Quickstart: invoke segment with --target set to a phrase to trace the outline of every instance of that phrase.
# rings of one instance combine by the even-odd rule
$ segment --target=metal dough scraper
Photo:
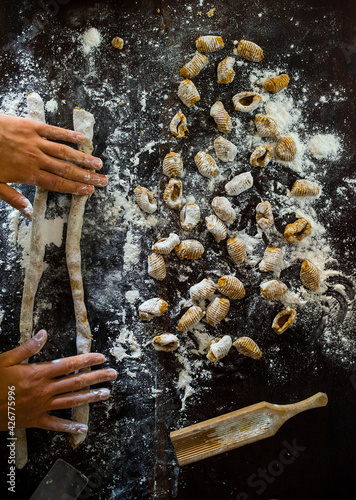
[[[88,478],[62,459],[58,459],[46,475],[36,490],[30,498],[30,500],[76,500],[87,484]]]

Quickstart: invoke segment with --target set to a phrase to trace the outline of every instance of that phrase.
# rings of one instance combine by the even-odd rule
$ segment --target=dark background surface
[[[356,394],[351,378],[356,372],[355,358],[349,355],[346,363],[325,354],[320,345],[324,325],[322,312],[314,311],[308,324],[309,311],[294,332],[281,338],[279,357],[285,376],[280,382],[263,364],[258,367],[247,359],[237,366],[227,363],[212,368],[214,375],[206,384],[198,399],[181,414],[179,396],[171,375],[177,372],[173,357],[149,354],[149,374],[131,380],[110,356],[107,337],[114,336],[106,324],[116,316],[109,307],[104,314],[91,298],[91,288],[95,281],[98,290],[105,290],[106,271],[123,267],[120,240],[103,225],[97,209],[104,199],[98,195],[88,207],[83,236],[83,268],[89,317],[94,331],[94,350],[105,353],[111,365],[119,370],[119,378],[113,389],[113,404],[105,417],[99,404],[92,405],[90,433],[84,445],[73,451],[65,438],[54,439],[51,433],[41,430],[28,431],[29,463],[23,471],[17,471],[17,493],[8,498],[28,499],[57,457],[63,458],[89,477],[91,486],[82,497],[101,500],[158,498],[199,499],[224,499],[335,500],[354,497],[356,460],[354,455]],[[70,28],[83,32],[91,25],[106,33],[108,42],[117,34],[128,40],[140,39],[141,45],[130,44],[131,57],[126,66],[134,77],[129,83],[132,87],[132,100],[129,114],[121,122],[126,134],[121,140],[136,146],[142,118],[137,100],[139,87],[147,89],[158,102],[165,92],[173,102],[178,79],[171,77],[172,68],[154,55],[174,52],[176,40],[184,39],[182,58],[192,51],[190,42],[197,37],[194,27],[182,23],[187,5],[204,13],[201,19],[196,18],[203,28],[223,35],[224,39],[250,39],[267,49],[269,65],[278,65],[294,43],[298,49],[288,57],[287,67],[297,69],[306,81],[314,81],[319,95],[329,91],[329,84],[346,89],[347,100],[313,108],[315,95],[310,94],[310,127],[317,123],[326,130],[337,130],[344,139],[345,155],[323,180],[324,191],[335,199],[335,211],[323,210],[323,200],[317,202],[320,218],[328,230],[340,271],[352,277],[355,257],[353,189],[342,182],[345,176],[350,176],[354,165],[356,52],[355,2],[317,0],[296,2],[217,1],[209,6],[218,8],[212,21],[205,16],[208,7],[188,2],[101,2],[73,0],[47,11],[41,2],[2,1],[0,6],[1,44],[3,48],[0,70],[2,94],[6,93],[22,70],[16,58],[18,49],[31,51],[39,61],[39,83],[36,89],[22,84],[24,95],[34,89],[49,100],[52,88],[59,87],[58,95],[67,102],[67,109],[58,114],[55,121],[60,126],[71,127],[71,110],[75,104],[95,112],[98,124],[95,139],[97,157],[105,151],[105,143],[115,123],[115,116],[97,108],[82,90],[83,82],[96,88],[104,78],[116,79],[118,94],[128,81],[117,65],[113,51],[103,54],[97,75],[87,75],[88,68],[82,56],[70,61],[76,68],[62,66],[55,50],[57,39],[64,45],[71,42],[61,38],[63,30]],[[284,405],[305,398],[319,391],[327,392],[330,401],[328,407],[304,413],[287,422],[274,437],[216,457],[178,469],[168,431],[264,400]],[[52,311],[38,314],[37,322],[53,332],[52,340],[37,360],[72,354],[74,350],[74,320],[62,248],[51,247],[46,254],[47,267],[39,291],[39,299],[55,292]],[[20,253],[12,252],[4,235],[1,251],[2,261],[0,283],[5,289],[2,306],[7,312],[2,325],[1,351],[16,346],[23,276],[19,261]],[[285,445],[294,441],[306,449],[262,490],[248,484],[249,478],[278,458]],[[163,135],[160,148],[149,158],[142,159],[140,176],[144,179],[160,175],[153,172],[154,165],[169,149],[170,139]],[[162,106],[152,105],[152,112],[143,124],[157,140],[156,120],[169,121]],[[336,332],[351,325],[344,322],[346,305],[342,303],[332,326]],[[246,319],[246,332],[256,319],[252,319],[247,304],[240,314]],[[3,451],[1,490],[5,494],[6,455]],[[134,280],[125,276],[117,285],[128,291]],[[156,387],[166,389],[153,398],[147,392],[153,381]],[[172,280],[157,286],[160,294],[172,286]],[[337,196],[336,189],[341,184],[346,187],[345,197]],[[270,342],[260,326],[263,346],[267,349]],[[17,38],[30,26],[35,27],[26,38]],[[272,310],[261,314],[261,326],[266,315],[273,317]],[[33,188],[24,188],[25,192],[33,199]],[[1,435],[0,446],[5,450],[5,435]],[[154,240],[154,230],[149,230],[148,241]],[[147,43],[152,37],[156,42],[154,49]],[[95,220],[95,231],[91,230],[90,219]],[[292,175],[281,170],[281,178]],[[160,28],[152,34],[151,26]],[[347,290],[353,298],[351,284]],[[241,27],[236,30],[236,19]]]

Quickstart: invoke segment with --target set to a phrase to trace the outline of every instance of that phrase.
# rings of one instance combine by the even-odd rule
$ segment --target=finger
[[[83,167],[91,169],[100,169],[102,166],[102,160],[98,158],[92,156],[81,152],[71,147],[53,142],[44,140],[40,144],[40,148],[43,152],[52,157],[75,163]]]
[[[87,373],[82,373],[68,376],[62,379],[54,381],[51,385],[50,389],[50,393],[55,396],[69,392],[77,391],[89,386],[105,382],[114,380],[117,378],[117,374],[116,370],[112,369],[100,369],[102,370],[97,370]]]
[[[63,376],[84,368],[101,364],[105,361],[105,355],[98,353],[90,353],[58,359],[50,362],[45,362],[41,363],[42,368],[46,377],[53,378]]]
[[[81,133],[70,130],[65,129],[58,127],[45,124],[37,123],[35,129],[38,134],[48,139],[55,140],[60,140],[73,143],[79,144],[85,141],[85,136]]]
[[[67,394],[55,397],[50,401],[49,406],[49,411],[55,410],[72,408],[78,406],[89,403],[92,403],[109,399],[110,395],[110,390],[105,388],[98,389],[88,390],[78,392],[73,394]]]
[[[42,428],[47,430],[51,430],[61,432],[80,434],[87,434],[88,428],[86,425],[74,422],[69,420],[61,419],[51,415],[45,414],[42,418],[38,426],[36,427]]]
[[[7,184],[3,183],[0,183],[0,198],[14,208],[18,210],[22,213],[29,218],[33,215],[33,209],[32,205],[27,198]]]
[[[44,330],[40,330],[35,336],[28,340],[18,347],[7,352],[2,355],[5,356],[5,362],[6,366],[10,366],[15,365],[21,363],[36,354],[41,350],[47,339],[47,332]]]
[[[67,193],[86,196],[90,195],[94,192],[95,188],[90,185],[69,180],[54,174],[46,171],[40,170],[37,175],[36,182],[37,185],[44,188],[49,190],[63,193]]]
[[[48,156],[47,156],[44,164],[41,168],[46,171],[47,171],[71,181],[81,182],[83,183],[101,187],[106,186],[108,181],[107,176],[96,173],[91,172],[73,164]]]

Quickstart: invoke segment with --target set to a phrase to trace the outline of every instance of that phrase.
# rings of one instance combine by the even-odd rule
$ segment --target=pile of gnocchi
[[[208,325],[216,326],[228,315],[231,301],[245,298],[245,286],[236,276],[224,275],[215,283],[209,278],[192,285],[189,292],[192,305],[181,317],[177,326],[178,332],[185,332],[196,326],[203,318]],[[238,196],[253,187],[253,175],[248,171],[235,176],[225,184],[225,196],[215,196],[211,203],[213,213],[205,218],[206,227],[219,244],[227,239],[226,248],[229,256],[237,266],[243,264],[247,259],[246,245],[241,234],[228,239],[228,227],[236,220],[236,213],[228,197]],[[275,120],[258,112],[254,118],[257,135],[265,140],[255,148],[250,157],[251,167],[262,168],[275,158],[280,161],[292,162],[297,154],[297,146],[292,136],[281,136]],[[172,151],[165,156],[162,167],[163,173],[169,179],[162,198],[171,210],[180,210],[180,223],[183,231],[192,231],[201,220],[200,207],[195,203],[187,203],[182,208],[183,188],[181,179],[184,168],[180,154]],[[148,275],[161,282],[166,276],[165,259],[173,250],[180,260],[198,260],[204,253],[204,245],[196,239],[181,240],[178,234],[173,232],[155,243],[148,258]],[[199,91],[191,79],[198,75],[207,65],[209,60],[206,54],[220,50],[225,46],[221,36],[200,36],[195,42],[198,53],[180,69],[180,75],[185,79],[180,82],[177,93],[183,104],[188,108],[193,107],[200,99]],[[204,177],[211,179],[219,173],[218,160],[225,163],[233,162],[237,153],[237,146],[222,136],[214,140],[215,159],[205,151],[197,152],[194,159],[198,172]],[[208,348],[207,359],[215,362],[225,357],[233,345],[241,355],[256,359],[261,358],[262,352],[254,340],[248,337],[241,337],[233,342],[229,335],[213,339]],[[302,217],[285,227],[284,236],[287,244],[296,245],[313,233],[310,222]],[[258,109],[264,100],[257,92],[242,91],[231,98],[236,112],[251,113]],[[317,291],[321,283],[321,271],[309,259],[303,259],[300,271],[300,280],[305,287],[312,291]],[[155,296],[138,306],[141,320],[149,321],[166,313],[169,304],[163,299]],[[271,279],[260,284],[260,295],[267,301],[282,300],[289,289],[281,280]],[[222,135],[232,130],[232,120],[221,101],[217,101],[210,107],[210,115],[215,121],[218,130]],[[281,268],[283,251],[279,248],[267,247],[258,266],[261,272],[272,272]],[[234,54],[254,63],[264,59],[263,49],[251,41],[241,40],[234,49]],[[147,187],[137,186],[134,191],[135,200],[142,211],[151,214],[157,210],[157,202],[152,192]],[[316,198],[320,193],[320,187],[314,182],[304,179],[297,179],[290,190],[290,196]],[[277,334],[281,334],[296,322],[297,313],[293,308],[287,307],[279,312],[273,320],[272,328]],[[273,208],[267,199],[256,206],[256,224],[263,232],[274,224]],[[227,57],[217,65],[217,84],[230,84],[234,79],[234,57]],[[179,347],[179,338],[170,332],[154,338],[152,342],[155,349],[161,351],[173,351]],[[281,74],[264,80],[263,88],[274,95],[289,86],[289,75]],[[179,111],[170,122],[170,130],[174,137],[183,139],[188,131],[188,119]],[[214,296],[217,290],[223,297]],[[205,307],[205,300],[210,303]]]

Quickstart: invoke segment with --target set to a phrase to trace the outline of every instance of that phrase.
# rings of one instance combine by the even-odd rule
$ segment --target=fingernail
[[[102,398],[110,396],[110,390],[105,388],[101,389],[100,389],[96,391],[96,394]]]
[[[46,334],[47,333],[46,330],[42,329],[33,337],[38,341],[42,341]]]
[[[108,180],[106,176],[101,176],[97,178],[97,182],[98,186],[106,186],[108,182]]]
[[[75,139],[80,141],[83,142],[86,138],[83,134],[79,133],[75,133],[74,137]]]
[[[116,378],[118,374],[116,370],[112,369],[109,369],[107,372],[107,373],[111,378],[111,376],[115,376],[115,378]]]
[[[90,195],[94,192],[95,188],[92,186],[81,186],[83,187],[79,188],[78,193],[80,195]]]
[[[76,432],[78,433],[82,433],[86,434],[88,431],[88,427],[85,425],[77,425],[76,428]]]
[[[103,164],[102,160],[98,158],[96,158],[92,160],[91,164],[96,167],[101,168]]]
[[[31,203],[27,200],[26,201],[26,205],[22,210],[22,212],[26,217],[31,218],[33,214],[33,207]]]

